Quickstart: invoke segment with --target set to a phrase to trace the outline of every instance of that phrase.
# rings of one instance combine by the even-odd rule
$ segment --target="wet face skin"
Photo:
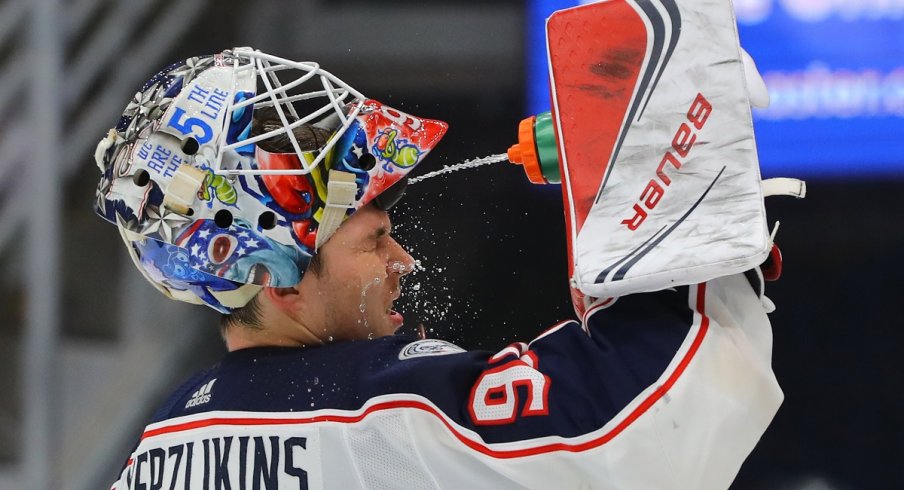
[[[344,340],[381,337],[394,334],[402,324],[402,316],[391,308],[401,293],[401,277],[413,269],[414,260],[391,235],[391,222],[386,212],[369,205],[354,213],[320,249],[322,267],[318,271],[309,269],[299,285],[302,294],[306,296],[307,314],[319,310],[318,318],[309,315],[309,319],[318,321],[321,325],[311,324],[307,326],[322,340]],[[319,303],[319,308],[311,303]]]
[[[320,268],[310,266],[300,282],[292,287],[265,287],[257,296],[260,316],[260,327],[236,326],[224,330],[224,337],[229,351],[260,346],[311,346],[344,340],[376,338],[394,334],[403,323],[402,315],[392,310],[393,303],[401,293],[401,277],[414,269],[414,260],[391,236],[391,223],[387,213],[369,205],[354,213],[319,250]]]

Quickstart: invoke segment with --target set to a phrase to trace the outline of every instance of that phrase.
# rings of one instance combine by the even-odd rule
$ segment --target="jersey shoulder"
[[[246,349],[227,353],[220,363],[193,376],[174,391],[155,414],[153,422],[211,411],[293,412],[323,409],[356,410],[369,399],[384,395],[411,393],[431,397],[439,375],[461,378],[460,384],[467,385],[469,377],[476,376],[489,353],[471,352],[444,340],[393,336],[380,339],[344,342],[315,347],[263,347]]]

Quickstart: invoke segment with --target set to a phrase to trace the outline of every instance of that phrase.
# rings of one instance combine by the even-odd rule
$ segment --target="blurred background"
[[[236,46],[251,46],[292,59],[314,60],[372,98],[418,115],[445,120],[452,128],[420,172],[480,156],[503,153],[515,140],[520,119],[549,109],[543,23],[552,10],[576,5],[578,1],[310,0],[255,2],[192,0],[0,0],[0,371],[0,489],[102,489],[113,480],[159,400],[190,373],[215,362],[224,351],[214,311],[166,300],[135,272],[114,228],[93,215],[91,207],[99,174],[92,157],[95,146],[145,80],[172,61]],[[849,489],[904,488],[904,371],[902,306],[904,185],[904,0],[735,0],[741,41],[759,65],[772,94],[773,106],[754,115],[764,177],[790,176],[808,179],[808,199],[772,198],[767,204],[770,220],[783,222],[777,238],[785,257],[785,276],[766,290],[776,304],[774,367],[787,398],[772,425],[741,471],[732,489]],[[431,335],[471,348],[497,349],[516,339],[527,339],[572,314],[567,292],[564,230],[560,188],[532,186],[518,167],[497,164],[415,184],[394,214],[399,238],[427,268],[408,278],[401,306],[409,332],[422,323]]]

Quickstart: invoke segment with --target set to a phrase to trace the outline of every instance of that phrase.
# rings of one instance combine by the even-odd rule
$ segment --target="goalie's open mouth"
[[[395,327],[399,327],[403,324],[404,320],[403,316],[398,312],[390,308],[391,309],[387,309],[387,313],[392,321]]]

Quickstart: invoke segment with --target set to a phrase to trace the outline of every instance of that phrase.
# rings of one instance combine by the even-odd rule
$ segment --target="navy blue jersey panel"
[[[549,419],[566,421],[556,428],[556,434],[564,436],[576,436],[601,427],[615,416],[642,392],[657,381],[663,374],[688,334],[693,320],[693,311],[688,307],[688,288],[681,288],[677,291],[668,291],[623,297],[610,307],[599,311],[588,319],[589,336],[577,323],[568,324],[555,334],[539,339],[530,346],[539,361],[538,369],[552,379],[549,397],[550,404]]]
[[[487,443],[506,442],[549,436],[575,437],[601,428],[646,388],[658,380],[688,334],[694,316],[688,305],[688,287],[675,290],[624,297],[588,319],[589,336],[576,321],[567,324],[531,344],[538,371],[548,378],[549,389],[544,404],[545,414],[525,414],[530,386],[515,384],[518,416],[505,423],[490,425],[476,423],[470,411],[472,390],[485,372],[497,370],[509,363],[520,363],[516,353],[491,362],[491,353],[476,351],[436,355],[400,356],[400,352],[417,338],[397,336],[300,348],[252,348],[228,353],[222,362],[183,385],[157,414],[155,421],[209,411],[298,412],[322,409],[357,410],[375,396],[411,393],[426,398],[454,422],[478,433]]]
[[[620,400],[616,404],[622,406],[639,393],[638,387],[651,385],[662,374],[688,334],[693,321],[693,311],[689,305],[689,288],[682,287],[670,290],[627,296],[618,299],[614,305],[591,316],[587,325],[591,339],[599,353],[595,362],[582,362],[581,364],[609,386],[610,392]]]
[[[654,293],[623,297],[608,308],[595,313],[588,321],[589,336],[577,322],[570,322],[532,343],[529,350],[536,356],[538,370],[549,378],[551,384],[548,393],[548,415],[521,416],[528,399],[528,386],[517,386],[519,405],[517,419],[509,424],[476,426],[466,417],[467,426],[480,434],[486,442],[507,442],[547,436],[576,437],[601,428],[641,393],[661,377],[689,333],[694,315],[688,304],[688,287]],[[514,353],[508,360],[516,360]]]
[[[152,422],[156,422],[178,416],[183,415],[182,410],[194,391],[211,379],[217,377],[211,373],[218,372],[219,364],[206,370],[196,374],[191,377],[172,393],[168,399],[158,408],[152,417]]]
[[[368,399],[382,395],[404,393],[421,394],[436,402],[433,397],[449,397],[448,402],[459,402],[457,396],[468,391],[472,382],[482,370],[489,353],[477,352],[399,360],[399,351],[417,338],[394,336],[379,339],[336,343],[323,346],[298,348],[266,347],[246,349],[228,353],[220,364],[191,380],[176,391],[155,417],[155,421],[184,415],[217,410],[275,412],[307,411],[321,409],[355,410],[364,405]],[[195,392],[214,379],[210,400],[206,403],[186,408]],[[446,381],[436,387],[438,376]]]

